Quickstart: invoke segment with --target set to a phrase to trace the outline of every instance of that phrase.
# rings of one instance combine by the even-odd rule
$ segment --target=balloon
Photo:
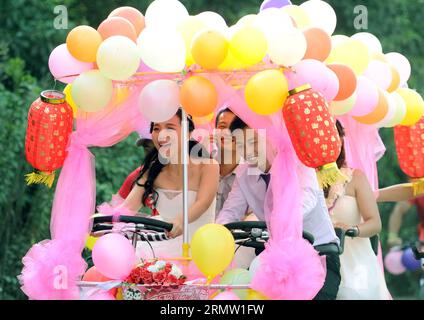
[[[68,84],[64,89],[63,93],[64,93],[66,98],[66,102],[70,105],[73,111],[73,117],[75,118],[77,115],[77,111],[78,109],[74,100],[73,99],[71,92],[72,88],[72,84]]]
[[[389,64],[390,70],[391,68],[392,77],[392,81],[388,89],[386,90],[390,93],[394,92],[395,91],[399,88],[400,84],[400,75],[396,68],[391,64]]]
[[[179,88],[177,82],[170,80],[156,80],[145,86],[141,92],[139,98],[139,102],[140,110],[144,117],[148,119],[149,121],[157,123],[164,122],[172,118],[177,113],[179,106]]]
[[[86,71],[93,69],[94,66],[93,63],[88,63],[79,61],[72,56],[69,52],[66,44],[61,44],[52,51],[49,57],[49,69],[54,78],[64,83],[70,83],[74,81],[78,75]]]
[[[327,3],[323,1],[319,0],[310,0],[300,5],[300,7],[306,11],[311,21],[311,25],[322,29],[326,31],[330,35],[332,35],[336,28],[337,22],[337,17],[335,12],[333,8]]]
[[[98,31],[91,27],[83,25],[84,26],[79,26],[71,30],[68,35],[66,40],[67,48],[72,56],[78,60],[84,62],[96,62],[96,57],[97,51],[100,45],[103,40],[101,36]]]
[[[303,60],[294,66],[294,72],[287,73],[287,77],[290,85],[289,90],[299,87],[303,85],[308,84],[315,90],[320,92],[324,96],[327,101],[331,101],[337,94],[339,90],[339,84],[338,79],[335,73],[324,65],[322,62],[315,60],[311,59]]]
[[[112,36],[104,41],[100,46],[97,55],[97,64],[100,71],[107,78],[114,80],[126,80],[137,72],[140,64],[140,59],[137,45],[132,41],[126,37],[122,36]]]
[[[240,300],[239,296],[234,293],[233,291],[228,290],[220,293],[213,298],[213,300],[228,300],[226,301],[235,300]]]
[[[288,28],[290,29],[280,30],[272,34],[268,38],[268,53],[270,58],[274,63],[285,66],[289,67],[294,65],[301,61],[305,55],[307,48],[307,41],[304,34],[299,30],[295,28]]]
[[[193,117],[193,121],[195,125],[199,126],[204,125],[210,123],[213,119],[215,115],[215,113],[213,112],[208,115],[204,117]]]
[[[215,31],[205,31],[197,36],[194,40],[191,50],[192,55],[196,63],[205,69],[212,70],[210,69],[215,69],[224,62],[228,52],[228,42],[224,36],[219,33]]]
[[[355,74],[351,68],[345,65],[341,64],[329,64],[327,67],[335,73],[338,78],[339,82],[339,90],[337,96],[333,99],[336,101],[343,101],[347,99],[353,95],[357,87],[357,79]]]
[[[136,262],[135,250],[128,239],[122,235],[115,233],[112,233],[101,236],[94,246],[92,252],[92,256],[93,262],[99,272],[109,278],[123,280],[129,275]]]
[[[258,63],[262,61],[265,56],[267,52],[267,41],[263,33],[257,28],[250,26],[245,26],[236,32],[231,39],[230,44],[230,49],[235,58],[239,59],[240,61],[249,65],[253,65]]]
[[[346,42],[350,39],[348,36],[344,35],[333,35],[332,37],[331,35],[332,47],[335,48],[337,46],[342,44]]]
[[[177,25],[177,30],[182,36],[184,40],[186,47],[186,55],[187,53],[186,61],[186,65],[190,65],[194,64],[194,60],[192,56],[191,51],[192,42],[196,34],[200,33],[201,30],[206,30],[206,24],[201,20],[197,17],[189,16]]]
[[[407,248],[407,249],[403,251],[403,254],[401,259],[402,263],[407,270],[410,271],[419,271],[417,270],[421,269],[421,261],[416,259],[413,252],[411,248]]]
[[[368,114],[361,116],[357,117],[353,117],[356,121],[360,122],[360,123],[369,125],[374,124],[374,125],[383,120],[387,114],[389,110],[389,104],[387,99],[384,93],[381,89],[378,89],[379,98],[377,106]]]
[[[260,11],[271,8],[280,8],[291,5],[292,4],[290,0],[264,0],[260,7]]]
[[[173,28],[189,16],[188,12],[184,5],[180,2],[176,0],[154,0],[149,6],[146,11],[145,16],[146,26],[150,28],[152,27],[157,28]]]
[[[284,30],[289,29],[294,27],[293,21],[287,13],[279,9],[274,8],[270,8],[260,12],[252,26],[260,29],[263,33],[267,39],[275,33]]]
[[[258,256],[256,256],[252,261],[249,267],[249,272],[252,280],[256,273],[256,272],[260,270],[261,266],[260,255]]]
[[[137,34],[134,27],[127,19],[120,17],[110,17],[102,22],[99,26],[97,30],[100,34],[104,40],[112,36],[118,36],[116,35],[124,36],[136,42],[137,38]]]
[[[214,12],[208,11],[200,13],[196,17],[199,19],[205,24],[207,29],[210,30],[216,31],[222,34],[225,34],[228,28],[227,24],[224,18],[220,15]]]
[[[399,53],[392,52],[385,55],[385,56],[389,63],[393,65],[397,70],[399,72],[401,85],[407,83],[411,75],[411,65],[409,61],[406,57]]]
[[[339,100],[337,101],[335,100],[330,103],[330,107],[329,109],[331,114],[335,116],[340,116],[346,114],[351,111],[354,107],[356,102],[357,97],[356,93],[355,93],[345,100]]]
[[[393,117],[385,126],[387,128],[393,127],[398,125],[402,122],[406,115],[406,106],[405,102],[399,94],[395,92],[394,92],[390,94],[396,106],[395,109],[395,113]]]
[[[386,127],[387,124],[391,122],[396,114],[396,110],[397,104],[396,100],[386,91],[382,91],[385,96],[388,106],[388,110],[386,114],[383,119],[373,125],[374,127],[379,128]]]
[[[269,300],[268,298],[259,292],[254,290],[249,290],[246,301],[247,300]]]
[[[376,60],[372,60],[363,75],[370,79],[374,82],[381,88],[386,91],[390,86],[392,82],[392,72],[390,66],[386,63]]]
[[[199,76],[193,76],[185,80],[181,88],[180,95],[180,100],[181,104],[187,113],[195,117],[203,117],[208,115],[215,110],[218,102],[218,94],[216,89],[214,85],[207,79],[203,77]]]
[[[111,280],[100,273],[95,266],[93,266],[87,270],[84,275],[82,279],[82,281],[89,282],[105,282]]]
[[[94,246],[98,239],[98,237],[89,236],[87,239],[86,244],[86,248],[89,248],[87,249],[92,250]]]
[[[123,7],[120,7],[112,11],[108,17],[109,18],[116,17],[120,17],[125,19],[130,22],[133,26],[137,37],[140,33],[145,27],[145,19],[143,15],[140,11],[135,8],[127,6]]]
[[[318,28],[310,28],[303,31],[307,42],[307,50],[303,58],[304,59],[313,59],[321,61],[325,61],[329,56],[331,52],[332,46],[331,39],[329,35],[323,30]]]
[[[405,88],[402,88],[395,91],[400,95],[404,101],[406,105],[406,114],[404,120],[400,124],[404,126],[412,126],[420,120],[423,115],[424,111],[424,102],[422,97],[414,90]]]
[[[262,115],[269,115],[281,110],[288,96],[288,83],[286,77],[280,72],[276,70],[267,70],[255,74],[248,82],[245,88],[245,97],[248,107],[256,113]]]
[[[239,268],[238,268],[225,272],[224,274],[221,278],[219,283],[221,284],[230,285],[246,285],[250,284],[251,280],[251,276],[248,270]],[[239,298],[243,300],[246,299],[246,298],[248,294],[248,290],[244,289],[245,290],[242,289],[238,290],[233,290],[233,291]]]
[[[399,275],[405,272],[407,270],[406,269],[403,265],[401,260],[402,260],[403,251],[400,250],[398,251],[391,250],[386,256],[384,260],[384,264],[388,272],[394,275]]]
[[[186,49],[184,40],[178,32],[174,30],[154,29],[146,27],[140,35],[137,42],[140,49],[140,54],[143,61],[148,67],[160,72],[180,72],[184,69],[186,58]]]
[[[350,39],[337,45],[333,47],[332,51],[328,59],[327,58],[327,63],[342,63],[347,65],[352,68],[357,75],[361,74],[367,69],[369,62],[369,55],[368,48],[361,42],[358,40]]]
[[[71,89],[71,94],[77,106],[84,111],[89,112],[96,112],[104,108],[111,101],[113,94],[113,88],[112,81],[103,76],[98,70],[91,70],[80,75],[74,82]]]
[[[224,61],[219,67],[219,68],[217,69],[226,71],[231,70],[236,70],[246,68],[248,65],[242,62],[235,58],[231,51],[228,51],[228,53]]]
[[[255,23],[257,16],[256,14],[249,14],[239,19],[239,20],[236,24],[236,25],[243,26],[249,25],[251,26]]]
[[[361,32],[361,33],[354,34],[351,38],[355,40],[357,40],[361,41],[364,45],[366,45],[370,53],[371,54],[380,53],[380,55],[383,51],[381,43],[379,39],[374,35],[370,33],[365,32]]]
[[[388,63],[388,61],[386,57],[383,53],[371,53],[370,55],[370,59],[372,60],[376,60],[386,63]]]
[[[111,293],[104,291],[100,291],[95,293],[94,294],[87,298],[87,300],[115,300],[115,298]]]
[[[356,89],[357,98],[355,106],[349,114],[353,116],[362,116],[368,114],[373,110],[374,110],[377,105],[379,101],[379,97],[378,88],[372,81],[365,77],[359,76],[357,79],[357,91]]]
[[[234,256],[235,246],[235,241],[230,231],[222,225],[214,224],[206,224],[199,228],[192,237],[191,246],[192,259],[201,272],[207,277],[209,281],[217,275],[225,270],[230,264]]]
[[[309,26],[311,23],[310,19],[306,11],[302,8],[296,5],[289,5],[282,8],[282,11],[286,13],[291,17],[295,24],[297,28],[301,29]]]

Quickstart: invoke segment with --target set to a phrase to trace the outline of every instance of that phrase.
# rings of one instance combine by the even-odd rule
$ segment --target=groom
[[[247,163],[241,167],[236,176],[232,189],[219,214],[216,223],[225,224],[243,220],[245,211],[250,207],[259,220],[265,221],[265,212],[264,208],[266,192],[271,179],[269,172],[271,164],[265,157],[264,143],[259,143],[260,138],[256,130],[252,135],[252,131],[240,118],[236,117],[231,124],[230,129],[232,134],[236,136],[236,147],[245,157]],[[301,166],[298,171],[299,181],[302,188],[302,202],[303,224],[304,230],[312,234],[315,240],[314,246],[331,243],[338,243],[339,240],[336,235],[327,210],[324,195],[318,184],[314,170]],[[324,286],[315,298],[317,300],[331,300],[336,298],[340,281],[340,261],[338,255],[327,255],[326,260],[327,273]]]

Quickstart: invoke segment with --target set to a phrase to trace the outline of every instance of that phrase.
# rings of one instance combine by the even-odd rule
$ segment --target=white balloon
[[[411,75],[412,70],[411,69],[411,65],[408,59],[400,53],[393,52],[385,55],[385,56],[390,64],[391,63],[396,69],[399,72],[401,85],[402,87],[408,81]]]
[[[392,82],[393,78],[392,72],[389,65],[388,64],[378,60],[372,60],[369,64],[363,75],[368,78],[375,82],[378,86],[384,90],[387,90],[390,86]]]
[[[386,91],[383,91],[388,103],[388,111],[386,115],[382,120],[377,123],[373,124],[374,127],[379,128],[385,127],[386,125],[391,123],[396,115],[397,104],[395,98]]]
[[[196,16],[198,18],[206,25],[207,29],[220,32],[222,34],[226,34],[228,28],[227,24],[225,20],[222,16],[217,13],[210,11],[206,11],[201,13]]]
[[[363,32],[355,34],[350,38],[360,41],[368,47],[370,54],[377,53],[383,53],[383,50],[382,45],[379,39],[374,35],[370,33],[366,32]]]
[[[146,27],[164,28],[171,27],[175,27],[182,21],[190,15],[187,10],[183,4],[177,0],[154,0],[149,6],[146,11],[145,16],[145,21]]]
[[[274,8],[270,8],[262,11],[258,14],[253,24],[254,27],[258,27],[271,42],[273,35],[281,31],[288,29],[294,28],[293,21],[289,15],[285,12],[280,9]]]
[[[388,128],[393,127],[400,124],[402,122],[406,115],[407,109],[405,102],[401,96],[396,92],[394,92],[390,94],[390,95],[393,100],[395,104],[395,113],[393,117],[390,121],[385,124],[385,127]]]
[[[288,29],[279,30],[271,34],[268,38],[268,52],[269,56],[274,63],[288,67],[293,66],[302,60],[307,50],[307,41],[302,31],[293,27]]]
[[[329,111],[330,109],[330,113],[334,116],[340,116],[345,114],[351,111],[355,105],[357,97],[356,92],[353,95],[346,99],[341,101],[331,101]]]
[[[169,80],[158,80],[150,83],[144,87],[139,96],[139,105],[141,114],[152,122],[158,123],[166,121],[172,118],[176,113],[179,107],[179,86],[175,81]]]
[[[329,35],[333,34],[336,28],[337,22],[337,17],[335,12],[333,8],[327,3],[323,1],[319,0],[310,0],[300,5],[300,7],[304,9],[307,13],[311,21],[311,26],[320,28],[326,31]]]
[[[252,261],[249,268],[249,272],[252,280],[255,274],[260,268],[261,263],[260,260],[260,255],[258,256],[256,256]]]
[[[140,51],[141,58],[148,67],[160,72],[179,72],[183,70],[185,66],[186,54],[186,47],[182,35],[173,29],[145,28],[140,35],[137,41]]]
[[[350,39],[348,36],[342,35],[335,35],[331,36],[332,47],[334,48],[346,42]]]
[[[98,50],[97,55],[97,64],[101,73],[106,77],[113,80],[125,80],[135,74],[140,64],[140,59],[139,50],[136,44],[129,38],[122,36],[112,36],[103,41]]]

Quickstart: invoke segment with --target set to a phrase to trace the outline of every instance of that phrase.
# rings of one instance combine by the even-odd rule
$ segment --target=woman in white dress
[[[181,159],[182,147],[181,143],[182,127],[181,123],[182,113],[180,108],[174,117],[164,122],[151,124],[152,141],[155,147],[146,157],[143,167],[130,193],[121,206],[129,210],[137,212],[143,205],[153,207],[158,215],[153,217],[173,224],[173,228],[169,234],[172,239],[165,241],[151,243],[156,257],[162,258],[181,257],[182,253],[183,211],[182,186],[183,180],[183,169]],[[188,192],[189,240],[197,229],[206,224],[214,222],[215,214],[216,195],[219,181],[219,166],[215,161],[208,158],[203,158],[198,154],[204,152],[199,144],[190,140],[190,154],[188,166]],[[152,251],[148,243],[139,242],[137,248],[138,256],[144,258],[153,258]],[[194,129],[193,121],[189,119],[189,130],[191,133]]]
[[[345,237],[344,253],[340,256],[341,270],[341,281],[337,299],[342,300],[386,300],[391,299],[385,280],[383,271],[380,266],[376,255],[372,249],[369,238],[381,232],[381,221],[375,197],[370,185],[365,175],[358,170],[353,170],[346,167],[344,149],[342,147],[342,152],[337,162],[338,166],[348,178],[347,183],[339,183],[324,191],[327,200],[327,204],[334,226],[345,230],[354,229],[356,234],[355,238]],[[344,131],[340,123],[336,124],[341,137],[344,138]]]

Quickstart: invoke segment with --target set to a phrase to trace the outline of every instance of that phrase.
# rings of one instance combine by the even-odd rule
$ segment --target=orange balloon
[[[347,99],[354,94],[357,87],[357,78],[353,70],[349,66],[342,64],[329,64],[327,67],[335,73],[339,80],[339,91],[337,95],[333,101],[342,101]]]
[[[104,276],[99,272],[95,266],[93,266],[86,271],[82,279],[82,281],[89,282],[105,282],[113,280]],[[111,293],[114,297],[118,289],[114,288],[108,291]]]
[[[180,101],[182,105],[186,112],[194,117],[204,117],[208,115],[214,111],[217,105],[218,101],[218,94],[216,89],[214,85],[207,79],[203,77],[199,76],[193,76],[186,80],[183,84],[180,91]]]
[[[217,69],[224,61],[228,53],[228,49],[229,45],[227,39],[223,35],[216,31],[208,31],[201,33],[194,41],[191,50],[192,55],[196,63],[205,69],[211,70],[212,69]]]
[[[73,56],[78,60],[85,62],[95,62],[98,49],[103,40],[99,32],[95,29],[89,26],[82,25],[75,28],[70,31],[66,39],[67,47],[72,56]]]
[[[329,56],[331,52],[332,48],[332,42],[330,37],[327,32],[319,28],[308,28],[303,32],[307,41],[307,50],[303,59],[313,59],[318,60],[324,62]]]
[[[145,27],[145,20],[143,15],[140,11],[135,8],[127,6],[125,6],[116,9],[112,11],[108,17],[108,18],[113,17],[121,17],[127,19],[134,27],[136,34],[137,37]]]
[[[357,117],[353,117],[355,120],[363,124],[370,125],[377,123],[384,119],[384,118],[387,114],[389,110],[389,104],[386,98],[386,97],[381,89],[379,89],[379,101],[377,107],[370,113],[364,116]]]
[[[396,68],[391,64],[389,64],[392,74],[392,82],[391,84],[387,90],[390,94],[391,93],[395,91],[399,88],[401,79],[400,80],[400,75]]]
[[[104,40],[112,36],[120,35],[127,37],[136,42],[137,36],[134,26],[126,19],[121,17],[112,17],[108,18],[101,23],[97,29],[100,34]]]

